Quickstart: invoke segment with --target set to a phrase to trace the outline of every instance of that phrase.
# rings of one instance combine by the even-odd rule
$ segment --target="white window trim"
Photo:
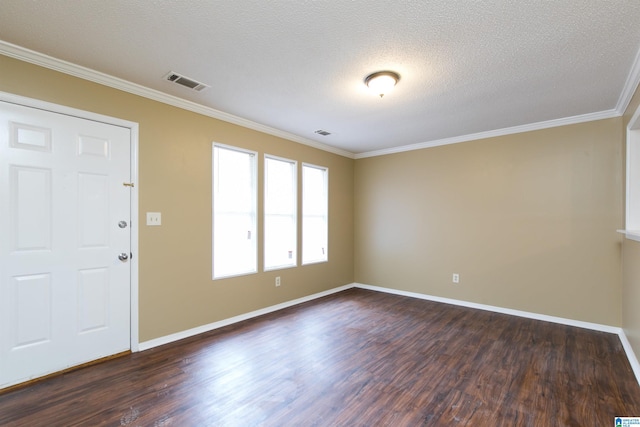
[[[298,161],[291,159],[268,154],[264,153],[264,160],[265,163],[263,175],[263,225],[262,229],[263,241],[263,267],[264,271],[271,271],[280,270],[298,267],[298,256],[299,252],[298,245],[298,169]],[[293,166],[293,178],[294,192],[293,196],[294,214],[294,232],[295,238],[293,260],[293,264],[278,265],[269,267],[266,266],[266,224],[267,208],[266,210],[267,197],[266,160],[269,159],[291,163]]]
[[[212,250],[211,257],[212,262],[211,267],[212,280],[219,280],[255,274],[258,272],[258,253],[257,249],[258,235],[258,212],[257,208],[258,202],[258,180],[257,178],[259,173],[258,152],[231,145],[213,142],[211,155],[212,173],[211,179],[212,187],[211,191],[212,197],[212,211],[211,215],[212,237],[211,246]],[[254,212],[255,212],[253,221],[255,237],[254,242],[255,248],[254,270],[241,273],[221,276],[215,276],[215,270],[214,259],[215,243],[213,234],[214,228],[215,201],[213,196],[214,192],[214,169],[215,147],[232,150],[253,155],[254,161],[254,171],[252,179]]]
[[[625,230],[617,230],[625,235],[626,239],[640,241],[640,106],[638,106],[627,127],[626,136],[626,193]]]
[[[314,264],[327,263],[329,260],[329,167],[323,166],[302,162],[302,168],[306,167],[313,168],[325,171],[325,182],[326,194],[325,192],[327,211],[326,215],[327,221],[327,242],[325,250],[326,258],[323,260],[316,260],[304,262],[304,255],[305,254],[301,253],[302,265],[310,265]],[[304,206],[301,206],[301,221],[304,222]],[[302,184],[302,191],[304,191],[304,181]],[[302,242],[302,250],[304,250],[304,242]],[[301,238],[304,239],[304,234],[302,234]],[[304,174],[302,174],[302,179],[304,179]],[[304,193],[302,196],[304,201]]]

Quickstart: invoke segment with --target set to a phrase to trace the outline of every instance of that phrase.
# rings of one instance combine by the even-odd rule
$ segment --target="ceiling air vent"
[[[199,92],[211,86],[194,80],[174,72],[169,72],[165,77],[166,80],[174,83],[179,84],[188,88]]]
[[[324,136],[327,136],[331,134],[330,132],[323,130],[319,129],[321,130],[316,130],[314,133]]]

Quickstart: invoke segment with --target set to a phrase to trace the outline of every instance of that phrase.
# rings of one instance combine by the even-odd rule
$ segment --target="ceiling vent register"
[[[202,91],[210,87],[210,86],[179,74],[174,72],[169,72],[165,77],[166,80],[183,86],[198,92]]]

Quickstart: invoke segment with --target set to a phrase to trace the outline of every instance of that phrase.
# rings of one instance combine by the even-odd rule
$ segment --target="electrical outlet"
[[[453,283],[459,283],[460,278],[459,275],[460,274],[454,273],[452,279]]]
[[[161,213],[159,212],[147,212],[146,215],[146,225],[149,226],[160,226],[161,224]]]
[[[277,287],[281,285],[281,280],[280,276],[277,276],[275,279],[275,286]]]

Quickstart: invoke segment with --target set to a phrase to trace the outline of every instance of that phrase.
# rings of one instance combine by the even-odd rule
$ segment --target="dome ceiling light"
[[[364,80],[369,89],[382,98],[385,94],[392,90],[399,80],[400,78],[399,74],[392,71],[381,71],[368,75]]]

